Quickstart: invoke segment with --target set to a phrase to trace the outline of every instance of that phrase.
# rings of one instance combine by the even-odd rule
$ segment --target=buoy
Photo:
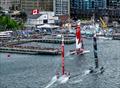
[[[10,57],[10,54],[8,54],[7,57]]]

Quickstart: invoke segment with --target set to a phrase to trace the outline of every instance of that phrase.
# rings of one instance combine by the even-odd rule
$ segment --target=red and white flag
[[[32,14],[34,15],[39,13],[39,10],[38,9],[34,9],[33,11],[32,9]]]

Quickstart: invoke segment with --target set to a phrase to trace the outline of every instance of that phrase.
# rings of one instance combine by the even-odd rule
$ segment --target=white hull
[[[57,83],[63,84],[67,82],[69,80],[70,76],[71,75],[61,75],[63,76],[59,77],[57,81],[59,82]]]
[[[82,55],[90,52],[90,50],[84,50],[81,52],[76,52],[76,50],[74,50],[70,52],[70,55]]]
[[[53,77],[46,87],[43,88],[48,88],[55,84],[56,83],[63,84],[67,82],[70,78],[70,75],[63,75],[58,78],[57,76],[55,76]]]

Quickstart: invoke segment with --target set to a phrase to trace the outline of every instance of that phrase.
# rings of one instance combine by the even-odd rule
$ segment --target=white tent
[[[37,28],[51,28],[51,29],[55,28],[59,28],[60,27],[56,25],[44,24],[42,25],[37,25]]]

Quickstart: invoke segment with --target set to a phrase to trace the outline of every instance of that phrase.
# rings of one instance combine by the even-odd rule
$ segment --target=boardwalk
[[[40,55],[38,54],[51,55],[60,55],[61,53],[61,52],[59,48],[44,48],[40,47],[26,46],[9,46],[7,47],[0,47],[0,52],[4,52],[15,53],[28,54],[37,54]]]

